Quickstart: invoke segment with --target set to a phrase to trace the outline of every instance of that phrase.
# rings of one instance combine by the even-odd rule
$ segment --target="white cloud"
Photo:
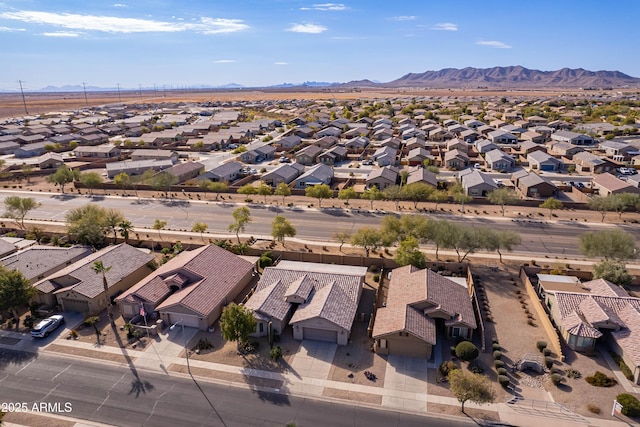
[[[286,62],[275,62],[274,65],[288,65],[288,63]]]
[[[408,16],[404,15],[406,16],[397,16],[391,17],[388,19],[395,21],[412,21],[417,19],[417,17],[415,16]]]
[[[116,3],[112,5],[114,6],[112,7],[123,8],[128,7],[128,5],[120,3]]]
[[[495,48],[506,49],[513,47],[503,42],[497,41],[477,41],[476,44],[478,45],[491,47]]]
[[[77,37],[81,34],[76,32],[59,31],[57,32],[48,32],[40,33],[39,35],[50,37],[71,38]]]
[[[112,33],[172,32],[193,31],[208,34],[230,33],[244,30],[250,28],[242,20],[232,19],[200,17],[200,23],[180,23],[160,21],[149,19],[126,18],[111,16],[82,15],[78,14],[41,12],[37,11],[0,12],[0,18],[10,19],[33,24],[46,24],[74,30],[97,31]]]
[[[457,31],[458,29],[457,24],[449,23],[438,23],[431,27],[432,30],[449,31]]]
[[[26,31],[26,29],[20,28],[12,28],[8,27],[0,26],[0,32],[19,32]]]
[[[293,24],[291,28],[287,29],[286,31],[301,33],[318,34],[323,32],[327,30],[327,28],[321,25],[313,24]]]
[[[315,4],[310,7],[301,7],[300,10],[308,10],[329,11],[342,11],[350,9],[345,5],[344,4],[330,3],[325,3],[323,4]]]
[[[227,59],[223,59],[219,60],[213,61],[213,63],[235,63],[236,61],[237,60]]]

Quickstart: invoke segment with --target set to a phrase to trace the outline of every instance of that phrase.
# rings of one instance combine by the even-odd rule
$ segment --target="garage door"
[[[199,319],[197,316],[187,315],[176,313],[169,313],[169,319],[171,325],[178,322],[182,319],[185,327],[192,327],[199,328]]]
[[[387,344],[389,349],[389,354],[393,355],[397,355],[413,357],[424,358],[429,358],[431,354],[431,345],[427,343],[421,342],[412,341],[388,340]]]
[[[321,341],[333,342],[337,342],[337,331],[320,329],[312,328],[304,328],[303,337],[305,339]]]
[[[83,300],[79,300],[63,298],[62,297],[61,301],[65,311],[83,312],[84,313],[88,312],[89,310],[88,302]]]
[[[543,171],[553,171],[554,169],[554,165],[541,165],[540,170]]]

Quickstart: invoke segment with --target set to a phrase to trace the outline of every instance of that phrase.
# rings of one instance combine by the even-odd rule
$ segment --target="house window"
[[[264,324],[265,323],[261,322],[259,324],[259,331],[261,334],[264,330]]]
[[[455,327],[451,329],[451,335],[452,337],[456,337],[460,336],[460,331],[462,330],[458,327]]]
[[[380,339],[379,342],[380,348],[385,349],[387,348],[387,340],[385,339]]]

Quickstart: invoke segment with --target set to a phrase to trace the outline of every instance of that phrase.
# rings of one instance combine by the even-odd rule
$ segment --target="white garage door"
[[[178,322],[182,319],[185,327],[192,327],[199,328],[199,319],[197,316],[187,315],[176,313],[169,313],[170,324],[172,325]]]
[[[85,313],[89,311],[88,302],[83,300],[79,300],[63,298],[62,297],[61,301],[65,311],[69,311],[80,312]]]
[[[333,342],[333,343],[337,342],[337,331],[320,329],[312,328],[305,327],[303,333],[303,338],[305,339],[321,341]]]

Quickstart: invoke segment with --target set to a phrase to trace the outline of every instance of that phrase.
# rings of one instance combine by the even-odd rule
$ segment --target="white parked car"
[[[64,324],[64,317],[61,315],[53,315],[41,321],[35,326],[31,332],[32,337],[41,338],[47,337],[47,336],[61,325]]]

